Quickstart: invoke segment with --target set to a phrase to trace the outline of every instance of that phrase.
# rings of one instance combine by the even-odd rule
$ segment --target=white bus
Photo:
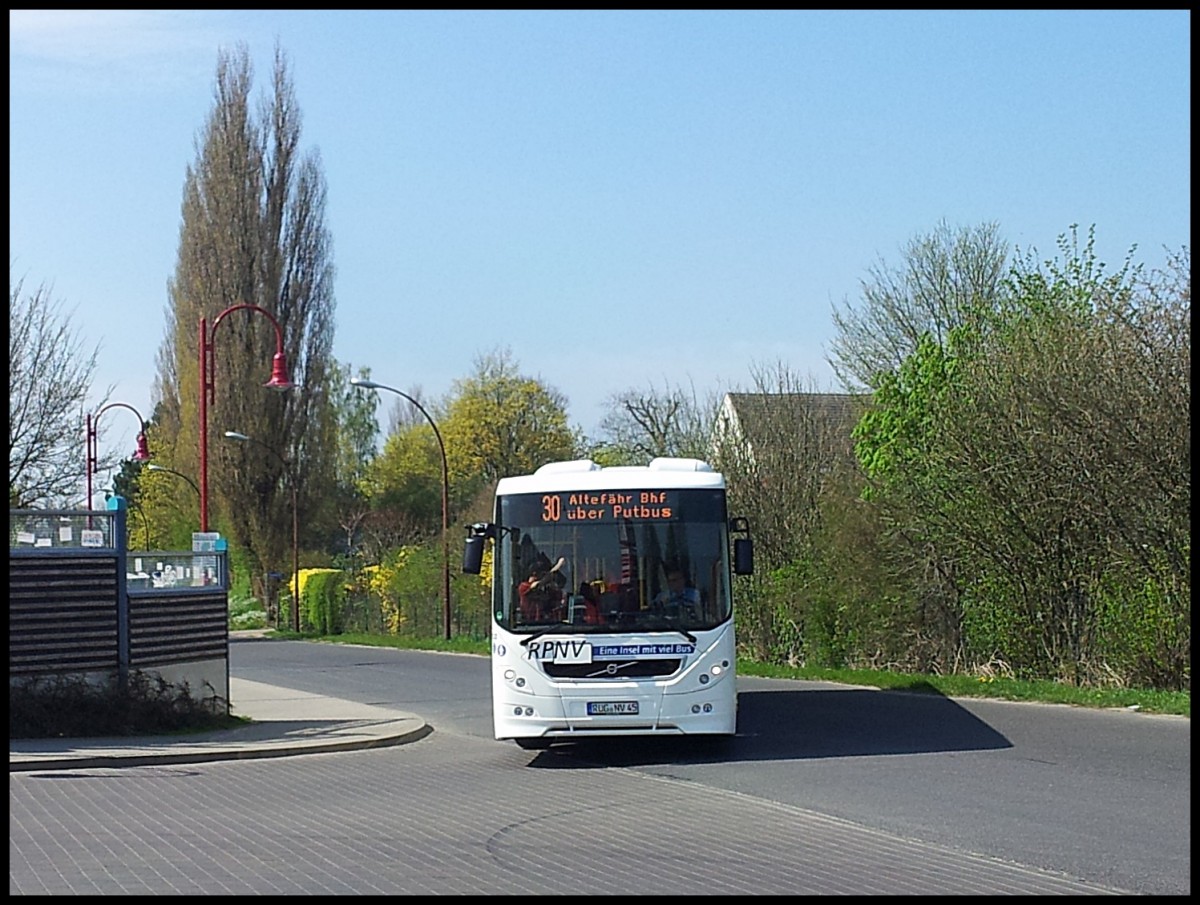
[[[463,571],[479,575],[490,552],[492,615],[491,658],[494,736],[530,749],[546,748],[554,741],[604,736],[685,735],[732,736],[736,731],[737,704],[732,574],[750,574],[753,556],[746,519],[728,517],[724,477],[705,462],[687,458],[656,458],[646,466],[601,467],[588,459],[545,464],[532,475],[505,477],[498,482],[493,521],[469,526]]]

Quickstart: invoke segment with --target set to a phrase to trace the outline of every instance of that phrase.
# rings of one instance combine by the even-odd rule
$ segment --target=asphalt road
[[[431,736],[400,748],[195,766],[10,775],[10,893],[235,893],[766,894],[1097,893],[1190,894],[1190,721],[1183,718],[899,694],[817,683],[741,678],[739,735],[728,746],[699,749],[681,740],[608,740],[529,753],[491,738],[487,660],[477,657],[294,642],[231,642],[231,674],[240,678],[418,713],[435,727]]]

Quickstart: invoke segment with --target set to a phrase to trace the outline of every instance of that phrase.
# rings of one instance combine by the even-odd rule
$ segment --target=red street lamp
[[[262,314],[270,320],[276,331],[277,349],[273,359],[271,378],[264,386],[285,391],[295,385],[289,379],[281,325],[270,312],[257,305],[242,303],[226,308],[213,320],[210,332],[206,318],[201,317],[199,323],[199,363],[200,385],[199,414],[199,456],[200,532],[208,532],[207,412],[209,400],[215,401],[215,358],[213,345],[217,328],[226,315],[237,310],[248,309]]]
[[[97,427],[100,416],[109,409],[119,407],[132,411],[139,418],[140,430],[136,438],[136,447],[132,460],[140,462],[148,461],[151,457],[146,436],[146,422],[134,407],[122,402],[113,402],[102,407],[94,416],[90,412],[86,419],[86,445],[85,456],[86,486],[87,490],[86,505],[90,509],[92,505],[92,477],[98,467],[98,444]]]
[[[261,441],[239,432],[225,430],[224,437],[231,439],[256,444],[274,456],[282,465],[291,487],[292,517],[292,561],[293,567],[292,580],[291,614],[292,630],[298,634],[300,629],[298,597],[299,590],[298,549],[298,504],[296,475],[291,463],[273,448]]]
[[[434,420],[420,403],[411,396],[397,389],[369,380],[355,377],[349,380],[351,385],[365,389],[387,390],[400,396],[407,400],[421,412],[431,425],[440,449],[442,469],[442,497],[441,501],[442,517],[443,559],[443,634],[445,640],[451,639],[451,605],[449,559],[449,533],[448,502],[449,488],[447,455],[441,435]]]

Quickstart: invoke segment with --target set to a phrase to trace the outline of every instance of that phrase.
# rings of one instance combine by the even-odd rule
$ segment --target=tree
[[[645,390],[630,388],[612,395],[607,399],[608,410],[600,425],[601,435],[592,452],[593,457],[603,464],[645,464],[657,456],[693,457],[707,460],[714,422],[720,401],[712,394],[703,402],[698,400],[694,385],[685,388],[667,384],[660,392],[652,385]]]
[[[905,584],[921,601],[910,628],[916,641],[914,647],[929,646],[917,655],[925,668],[950,669],[962,658],[962,594],[959,574],[964,545],[958,533],[968,530],[965,512],[973,498],[962,482],[970,478],[954,468],[947,446],[956,435],[952,405],[958,364],[956,356],[926,333],[895,372],[879,372],[871,407],[855,427],[856,453],[870,482],[862,496],[876,511],[883,538],[879,555],[890,560],[896,573],[908,579]],[[967,332],[962,326],[951,332],[952,339]]]
[[[1002,284],[1007,272],[1008,250],[994,222],[953,230],[943,221],[930,234],[912,239],[905,248],[901,265],[892,267],[881,260],[869,270],[869,279],[863,282],[861,304],[845,302],[841,310],[833,309],[833,320],[837,331],[827,360],[844,385],[855,392],[874,385],[878,374],[896,371],[926,334],[942,345],[951,329],[963,322],[977,306],[992,307],[1002,293]]]
[[[257,120],[250,109],[252,69],[246,48],[219,53],[213,110],[197,142],[197,160],[186,170],[179,249],[159,366],[161,430],[175,438],[172,468],[198,475],[199,321],[206,317],[212,334],[214,399],[209,407],[209,488],[214,520],[256,560],[258,573],[290,563],[292,495],[289,480],[297,483],[304,531],[320,537],[320,505],[336,484],[337,425],[328,376],[334,329],[333,269],[330,238],[324,224],[325,186],[318,153],[300,154],[300,116],[285,55],[276,47],[271,93],[261,103]],[[217,316],[238,304],[253,304],[271,313],[282,329],[284,347],[298,391],[274,394],[262,388],[275,348],[275,326],[258,312],[236,311],[213,328]],[[220,438],[226,429],[252,436],[259,444],[233,444]]]
[[[507,475],[530,473],[545,462],[573,458],[578,452],[575,438],[567,423],[565,396],[539,379],[523,375],[508,349],[493,351],[476,357],[474,374],[455,383],[439,426],[446,446],[450,472],[455,483],[477,490]]]
[[[426,417],[413,402],[395,394],[389,394],[391,404],[387,412],[387,425],[385,436],[387,437],[417,425],[428,424]],[[408,388],[405,393],[427,410],[436,407],[433,403],[425,399],[423,389],[419,384]]]
[[[45,285],[25,294],[23,278],[12,283],[10,273],[9,492],[11,508],[69,506],[82,497],[86,479],[85,432],[82,413],[91,388],[99,346],[86,353],[70,319]],[[116,459],[104,463],[110,468]]]
[[[718,430],[714,462],[730,484],[730,509],[749,519],[755,537],[756,557],[766,569],[781,567],[804,553],[820,519],[819,500],[837,466],[853,459],[851,433],[863,401],[854,395],[820,393],[781,361],[772,365],[756,364],[751,367],[753,390],[746,402],[753,402],[752,410],[744,413],[739,433]]]
[[[389,428],[383,449],[374,455],[374,433],[371,442],[371,454],[361,457],[362,467],[356,483],[359,504],[353,514],[353,526],[346,524],[346,530],[356,532],[360,538],[359,551],[372,560],[380,560],[387,551],[401,546],[422,543],[441,534],[442,451],[430,422],[421,409],[436,411],[436,406],[423,401],[421,387],[410,387],[405,397],[396,395],[389,411]],[[375,392],[356,391],[371,401],[370,420],[376,435],[378,429],[374,411],[380,397]],[[361,423],[368,413],[361,410],[354,419]],[[369,378],[369,370],[362,369],[359,376]]]
[[[402,426],[389,435],[381,452],[370,465],[364,484],[372,502],[373,515],[369,527],[374,533],[384,532],[380,539],[392,533],[392,545],[416,543],[441,535],[442,452],[431,426],[424,422],[408,426]]]
[[[352,386],[350,382],[353,372],[350,364],[330,368],[330,397],[337,425],[335,436],[336,452],[336,489],[329,499],[330,508],[336,510],[336,521],[344,536],[344,552],[354,553],[359,528],[371,510],[364,484],[370,464],[375,457],[379,429],[376,414],[379,398],[375,392],[365,392]],[[357,377],[369,378],[369,368],[359,368]]]
[[[871,482],[871,498],[883,508],[899,547],[906,544],[914,561],[927,555],[952,582],[964,656],[972,666],[998,659],[1018,674],[1091,683],[1115,675],[1121,681],[1172,686],[1186,681],[1190,665],[1190,427],[1179,411],[1190,395],[1190,277],[1175,286],[1152,280],[1159,293],[1149,293],[1131,264],[1108,276],[1087,243],[1059,237],[1063,260],[1040,263],[1031,257],[1015,264],[1000,305],[980,308],[941,342],[928,333],[897,372],[880,376],[872,410],[860,423],[858,452]]]
[[[928,234],[910,239],[899,265],[890,265],[881,259],[869,269],[858,305],[847,302],[832,313],[836,332],[827,360],[844,385],[853,391],[889,389],[889,380],[910,390],[913,380],[918,383],[917,398],[890,425],[895,429],[914,409],[919,410],[925,393],[937,390],[937,366],[927,342],[940,352],[955,329],[975,320],[981,311],[998,309],[1004,296],[1009,254],[995,223],[952,229],[943,221]],[[911,537],[897,548],[905,552],[897,566],[909,574],[929,576],[929,605],[918,608],[946,631],[941,633],[952,649],[957,645],[958,601],[953,571],[940,552],[930,544]],[[905,521],[893,514],[879,523],[902,538]]]
[[[802,624],[803,598],[789,598],[776,587],[776,576],[781,570],[807,568],[821,521],[823,501],[852,461],[851,432],[861,401],[850,395],[820,393],[807,388],[811,384],[780,361],[773,365],[755,364],[751,369],[754,389],[750,393],[731,392],[730,403],[739,410],[736,425],[721,416],[714,437],[713,465],[724,474],[728,485],[730,514],[747,518],[755,544],[755,574],[742,584],[739,630],[746,643],[760,656],[771,656],[788,625]]]

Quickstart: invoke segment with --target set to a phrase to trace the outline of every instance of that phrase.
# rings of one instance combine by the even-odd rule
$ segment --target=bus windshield
[[[514,632],[540,632],[551,626],[557,632],[637,632],[710,630],[729,620],[732,612],[727,563],[728,528],[723,489],[684,489],[512,494],[498,497],[493,586],[496,622]]]

